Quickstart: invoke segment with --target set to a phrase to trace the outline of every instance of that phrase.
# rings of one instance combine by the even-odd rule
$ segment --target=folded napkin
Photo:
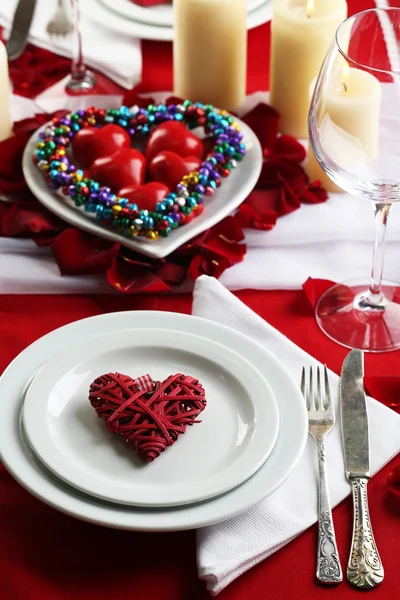
[[[99,71],[123,87],[130,89],[140,81],[142,66],[141,44],[139,40],[130,36],[122,35],[91,20],[81,10],[83,52],[85,63],[89,66]],[[57,0],[37,0],[28,40],[38,46],[67,57],[71,57],[71,36],[54,36],[50,37],[46,30],[47,25],[57,5]],[[17,0],[0,1],[0,25],[4,27],[8,36],[13,17],[17,4]],[[68,1],[64,4],[68,8]]]
[[[316,451],[315,442],[309,437],[303,456],[294,471],[282,486],[274,494],[246,513],[230,520],[198,530],[197,537],[197,556],[199,577],[205,581],[212,595],[216,595],[237,577],[281,548],[317,520]],[[214,279],[204,276],[197,280],[194,293],[193,314],[228,326],[249,336],[280,358],[295,380],[299,382],[302,366],[317,364],[315,360],[267,323],[242,303]],[[372,473],[376,472],[400,451],[400,416],[375,400],[368,398],[370,429],[370,452]],[[350,487],[345,478],[340,429],[337,425],[327,438],[326,446],[331,500],[334,507],[350,493]],[[338,415],[338,391],[339,377],[330,372],[330,384]]]

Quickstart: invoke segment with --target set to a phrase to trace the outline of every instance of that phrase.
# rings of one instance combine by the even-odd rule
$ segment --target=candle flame
[[[307,17],[311,17],[314,12],[315,8],[315,0],[307,0],[306,9]]]
[[[349,62],[345,61],[342,72],[342,84],[345,91],[347,92],[349,83],[350,75],[350,69]]]

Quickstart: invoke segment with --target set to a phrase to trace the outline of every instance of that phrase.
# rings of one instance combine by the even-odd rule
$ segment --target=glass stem
[[[375,235],[373,257],[373,263],[369,290],[367,294],[367,299],[370,306],[380,308],[384,299],[382,291],[382,279],[384,263],[384,246],[387,223],[390,210],[392,204],[377,203],[375,206]]]
[[[73,38],[72,45],[72,57],[71,78],[73,82],[78,82],[84,78],[86,69],[83,62],[82,47],[81,24],[80,13],[79,0],[70,0],[71,3],[72,17],[74,27],[72,34]]]

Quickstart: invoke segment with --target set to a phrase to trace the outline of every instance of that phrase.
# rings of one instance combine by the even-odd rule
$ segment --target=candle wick
[[[345,92],[349,91],[348,90],[348,89],[347,85],[343,82],[342,81],[342,85],[343,87]]]

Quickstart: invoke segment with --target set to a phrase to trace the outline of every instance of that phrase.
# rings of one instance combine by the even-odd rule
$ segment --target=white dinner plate
[[[145,23],[125,18],[113,11],[108,9],[100,0],[85,0],[82,4],[81,10],[85,17],[101,25],[122,35],[132,36],[142,39],[147,39],[161,41],[173,41],[174,33],[173,27],[162,26]],[[249,30],[259,26],[271,20],[272,16],[272,0],[265,0],[262,5],[248,13],[247,22],[247,29]]]
[[[173,27],[173,7],[172,2],[168,2],[150,7],[142,7],[128,0],[99,0],[106,8],[115,13],[119,14],[123,18],[151,25]],[[247,9],[248,13],[252,12],[264,4],[266,0],[247,0]]]
[[[84,492],[108,501],[139,506],[163,507],[199,502],[226,492],[242,483],[256,472],[269,456],[275,443],[279,426],[278,408],[272,391],[264,377],[242,356],[218,343],[196,335],[162,329],[128,329],[102,335],[88,342],[77,340],[75,349],[59,354],[45,365],[33,381],[26,395],[23,412],[24,429],[31,447],[47,467],[63,480]],[[88,398],[90,384],[99,376],[111,372],[119,372],[136,378],[147,373],[156,381],[162,381],[176,373],[191,375],[200,381],[206,392],[207,406],[199,417],[200,422],[190,427],[152,463],[146,463],[118,436],[110,432],[103,421],[99,419]]]
[[[72,200],[68,199],[60,193],[50,189],[41,172],[32,160],[39,133],[46,125],[32,135],[25,148],[23,156],[23,171],[26,182],[32,192],[43,205],[60,218],[78,228],[108,240],[119,242],[126,247],[153,258],[163,258],[191,239],[217,223],[230,214],[243,202],[253,189],[257,182],[262,168],[262,150],[258,139],[252,130],[240,119],[236,118],[243,134],[243,142],[246,146],[246,154],[244,158],[232,172],[230,176],[223,181],[221,186],[214,195],[205,199],[203,212],[188,224],[172,231],[168,237],[151,242],[145,238],[139,237],[129,239],[118,233],[101,225],[94,216],[75,206]]]
[[[165,531],[182,530],[201,527],[233,517],[257,504],[281,486],[299,461],[305,445],[308,433],[305,405],[298,386],[280,361],[256,342],[232,329],[202,318],[166,312],[135,311],[107,314],[85,319],[69,324],[46,335],[25,349],[7,368],[0,379],[0,394],[2,405],[2,413],[0,421],[0,452],[2,460],[9,472],[31,493],[53,507],[72,516],[98,524],[121,529],[147,531]],[[192,333],[224,345],[247,359],[264,377],[269,383],[277,401],[279,413],[279,430],[276,443],[268,459],[254,475],[241,485],[227,493],[202,503],[162,509],[144,508],[107,503],[82,493],[66,484],[46,469],[36,457],[21,434],[20,416],[26,389],[35,373],[61,349],[66,352],[76,347],[76,339],[87,341],[108,333],[137,327],[153,329],[161,328]]]

